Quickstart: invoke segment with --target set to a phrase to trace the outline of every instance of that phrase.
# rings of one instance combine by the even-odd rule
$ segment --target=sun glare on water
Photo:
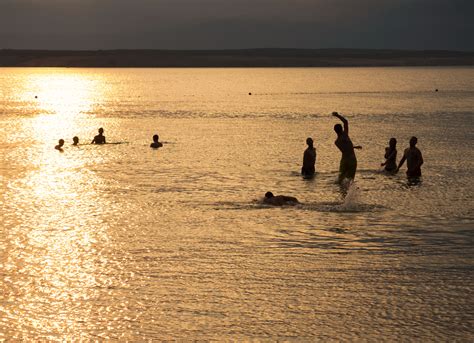
[[[73,133],[80,125],[80,123],[92,110],[94,102],[99,86],[100,80],[95,80],[92,74],[86,74],[79,71],[64,69],[53,70],[49,69],[29,76],[26,94],[36,102],[36,113],[38,113],[33,125],[33,129],[35,133],[43,138],[54,136],[63,132],[69,135]]]

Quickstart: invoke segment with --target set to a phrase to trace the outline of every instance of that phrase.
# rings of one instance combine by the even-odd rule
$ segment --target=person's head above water
[[[411,147],[415,147],[415,146],[417,143],[417,137],[413,136],[414,137],[411,137],[409,142],[410,146]]]
[[[265,193],[265,198],[270,198],[274,197],[273,193],[269,191]]]
[[[389,142],[389,146],[392,148],[395,148],[397,143],[397,142],[396,138],[390,138]]]
[[[58,150],[62,151],[62,148],[64,144],[64,140],[63,139],[59,139],[58,143],[59,144],[55,146],[55,149]]]
[[[159,138],[159,137],[156,133],[153,137],[153,141],[156,142],[158,142]]]
[[[306,144],[310,147],[313,147],[313,139],[310,137],[309,136],[306,140]]]
[[[103,134],[104,130],[103,128],[99,128],[98,130],[99,134]]]
[[[74,136],[73,139],[73,145],[78,145],[79,141],[79,138],[76,136]]]
[[[343,128],[341,124],[335,124],[334,126],[334,130],[338,135],[343,133]]]

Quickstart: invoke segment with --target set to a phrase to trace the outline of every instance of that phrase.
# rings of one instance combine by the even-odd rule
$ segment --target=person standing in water
[[[99,134],[95,136],[91,143],[92,144],[104,144],[106,143],[106,139],[104,135],[103,134],[104,130],[103,128],[99,128],[98,132]]]
[[[416,147],[417,141],[417,137],[412,136],[409,142],[410,147],[404,150],[404,154],[396,170],[397,173],[403,165],[406,159],[407,163],[407,171],[406,173],[408,178],[412,179],[421,177],[421,167],[424,163],[421,151]]]
[[[337,138],[335,144],[342,153],[340,164],[338,182],[341,183],[344,179],[348,179],[353,180],[355,177],[357,166],[357,161],[354,149],[361,149],[361,146],[354,146],[349,136],[349,128],[348,121],[342,116],[336,112],[334,112],[331,114],[341,120],[344,126],[337,124],[334,126],[334,130],[337,134]]]
[[[153,143],[150,144],[150,147],[155,149],[163,146],[164,145],[160,142],[159,141],[159,137],[156,133],[153,137]]]
[[[315,173],[316,151],[316,150],[313,145],[313,141],[312,138],[307,138],[305,143],[309,146],[307,148],[304,152],[303,161],[303,165],[301,171],[302,176],[307,178],[312,177],[313,177]]]
[[[381,164],[381,166],[385,166],[384,170],[389,173],[393,173],[396,171],[397,167],[396,161],[397,153],[396,147],[397,141],[394,137],[389,140],[389,145],[385,150],[385,156],[384,156],[386,160],[385,162]]]
[[[79,138],[76,136],[74,136],[73,139],[73,144],[71,145],[75,146],[78,146],[79,144]]]

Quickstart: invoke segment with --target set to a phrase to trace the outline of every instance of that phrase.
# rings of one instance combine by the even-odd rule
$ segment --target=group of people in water
[[[346,180],[350,181],[354,180],[357,168],[357,161],[355,149],[362,149],[361,146],[353,144],[349,136],[349,125],[348,120],[336,112],[331,113],[343,123],[333,126],[337,136],[335,144],[341,153],[341,157],[339,169],[338,183],[342,184]],[[411,137],[409,144],[409,148],[405,149],[403,156],[398,165],[396,164],[397,152],[396,145],[398,141],[394,138],[389,139],[389,145],[385,150],[385,161],[380,165],[384,167],[384,171],[391,174],[396,174],[406,161],[407,163],[407,177],[412,181],[418,180],[421,176],[421,167],[423,163],[423,159],[421,151],[416,147],[417,141],[417,137]],[[301,169],[301,173],[304,178],[312,178],[315,174],[316,150],[313,145],[314,143],[312,138],[306,138],[307,147],[303,155],[303,164]],[[272,205],[296,204],[299,203],[297,199],[293,197],[282,195],[275,196],[272,192],[266,192],[263,202]]]
[[[342,184],[346,179],[350,182],[354,180],[357,168],[357,161],[355,149],[362,149],[361,146],[353,144],[349,136],[349,125],[348,120],[338,113],[333,111],[332,115],[340,120],[343,123],[334,125],[334,130],[337,136],[335,144],[341,153],[341,157],[339,169],[338,183]],[[407,177],[412,180],[421,178],[421,167],[423,163],[423,159],[421,151],[416,147],[417,141],[417,137],[411,137],[409,144],[409,148],[405,149],[403,156],[397,166],[396,162],[397,156],[397,151],[396,147],[397,141],[394,137],[389,140],[389,145],[385,150],[385,161],[381,165],[386,173],[396,174],[406,161],[407,163]],[[307,147],[303,155],[303,163],[301,173],[304,178],[312,178],[315,174],[316,154],[313,139],[309,137],[306,140]],[[278,206],[288,204],[297,204],[298,200],[294,197],[282,195],[275,196],[272,192],[267,192],[263,200],[264,203]],[[106,144],[106,140],[103,128],[99,128],[98,133],[93,139],[91,144]],[[159,136],[155,134],[150,147],[156,149],[162,147],[163,143],[159,141]],[[62,151],[65,141],[61,138],[55,148],[56,149]],[[74,136],[72,145],[75,146],[79,145],[79,138]]]
[[[106,138],[104,135],[104,129],[99,127],[98,131],[98,135],[95,136],[90,144],[95,144],[99,145],[106,144]],[[150,145],[151,148],[155,148],[155,149],[163,146],[163,143],[159,141],[159,137],[156,133],[153,137],[153,141]],[[63,147],[65,143],[64,139],[59,139],[58,143],[55,147],[56,150],[63,151]],[[78,146],[79,144],[79,138],[76,136],[74,136],[72,145],[74,146]],[[119,143],[114,143],[117,144]]]

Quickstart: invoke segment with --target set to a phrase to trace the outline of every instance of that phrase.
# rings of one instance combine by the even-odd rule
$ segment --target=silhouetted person
[[[304,152],[303,161],[303,165],[301,170],[301,174],[305,177],[310,177],[314,176],[315,172],[316,152],[316,150],[313,145],[313,141],[311,137],[306,139],[306,144],[308,145],[307,149]]]
[[[341,183],[345,178],[353,180],[355,177],[357,166],[357,161],[354,149],[361,149],[361,146],[354,146],[349,136],[349,128],[348,121],[344,117],[340,115],[336,112],[331,113],[343,122],[344,127],[337,123],[334,127],[337,137],[335,144],[342,153],[340,164],[338,182]]]
[[[424,161],[422,155],[421,151],[416,147],[417,141],[417,137],[411,137],[410,142],[409,140],[410,147],[404,150],[404,154],[396,170],[397,173],[406,160],[407,162],[407,171],[406,173],[408,178],[417,178],[421,177],[421,167]]]
[[[74,136],[73,139],[73,144],[71,145],[75,146],[79,145],[79,138],[76,136]]]
[[[159,141],[159,137],[156,133],[153,137],[153,143],[150,144],[151,149],[152,148],[156,148],[155,149],[163,146],[164,145],[160,142]]]
[[[277,206],[288,205],[294,205],[299,204],[299,201],[294,197],[289,196],[281,195],[274,196],[272,192],[267,192],[264,197],[263,202],[266,204]]]
[[[63,148],[64,142],[64,140],[63,139],[59,139],[58,143],[59,144],[55,146],[55,149],[61,151],[63,151],[62,146]]]
[[[106,139],[104,135],[103,134],[104,130],[103,128],[99,128],[98,133],[99,131],[99,134],[95,136],[91,143],[92,144],[104,144],[106,143]]]
[[[397,153],[396,147],[397,141],[394,137],[389,140],[389,145],[385,150],[385,156],[384,156],[386,160],[385,162],[381,164],[381,166],[385,166],[384,170],[388,172],[393,173],[396,171],[397,167],[396,161]]]

